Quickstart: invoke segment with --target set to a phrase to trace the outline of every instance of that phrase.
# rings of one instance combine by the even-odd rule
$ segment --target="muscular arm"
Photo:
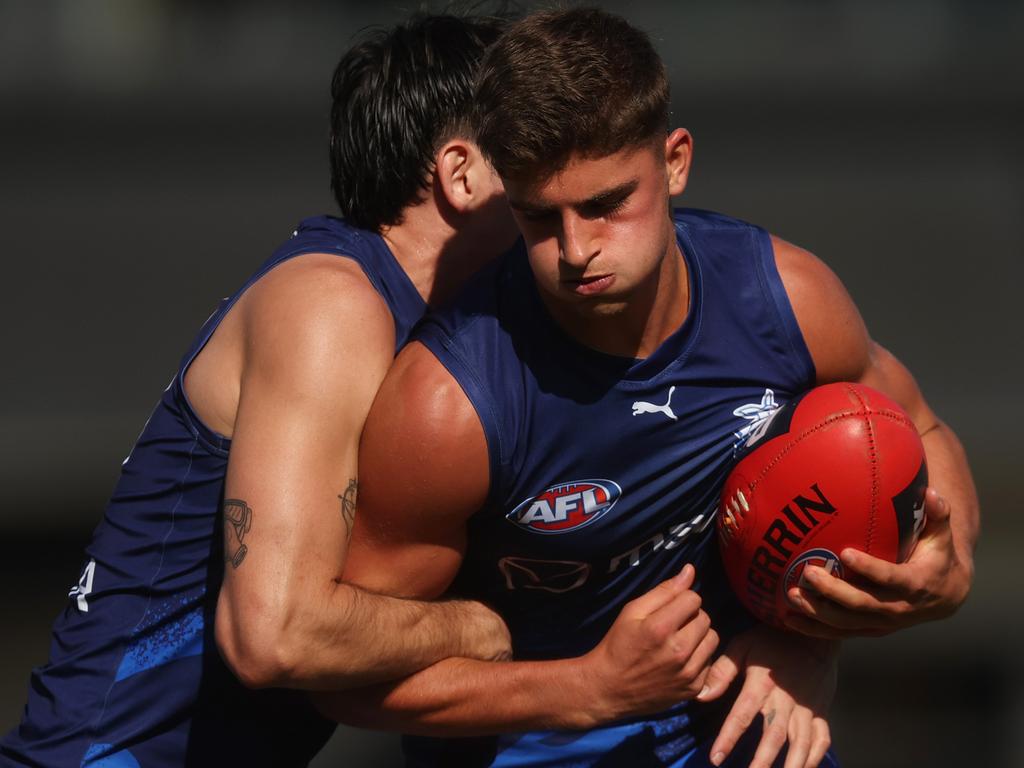
[[[804,574],[819,594],[795,588],[789,593],[804,609],[806,616],[790,617],[789,626],[813,637],[801,653],[792,653],[801,645],[762,626],[739,636],[715,663],[708,677],[709,690],[701,697],[714,698],[741,673],[745,682],[711,749],[712,764],[719,765],[760,711],[765,717],[766,727],[752,766],[768,766],[788,737],[787,765],[818,765],[831,739],[825,716],[834,691],[834,660],[839,648],[834,639],[857,634],[879,634],[950,613],[964,600],[971,581],[973,548],[978,528],[978,507],[966,459],[954,434],[932,413],[909,371],[885,349],[871,340],[854,304],[836,276],[812,254],[773,237],[777,266],[816,368],[818,385],[838,381],[859,381],[888,394],[906,409],[923,437],[932,485],[927,505],[928,524],[909,562],[897,566],[849,549],[840,554],[846,566],[874,582],[859,589],[812,566]],[[957,512],[949,517],[950,502]]]
[[[979,530],[979,505],[965,454],[955,434],[930,409],[912,375],[892,354],[870,339],[855,305],[835,275],[814,256],[783,241],[774,239],[777,264],[817,371],[818,384],[844,380],[862,382],[889,395],[906,409],[923,438],[929,469],[930,488],[926,502],[927,525],[909,561],[897,566],[849,549],[840,554],[846,566],[873,582],[871,589],[857,589],[814,568],[808,569],[807,578],[827,601],[801,590],[804,611],[819,621],[797,620],[793,626],[804,631],[831,637],[853,634],[879,634],[923,621],[950,616],[966,598],[973,576],[973,553]]]
[[[353,724],[437,735],[468,735],[535,728],[585,728],[633,712],[653,711],[700,691],[700,675],[717,640],[695,594],[689,590],[694,572],[691,568],[629,604],[603,642],[584,657],[559,661],[486,663],[464,659],[447,659],[401,682],[343,694],[317,694],[313,699],[327,716]],[[460,565],[465,546],[466,521],[484,502],[489,484],[486,440],[477,414],[456,381],[424,347],[413,343],[401,353],[380,391],[369,416],[360,452],[362,478],[360,506],[344,577],[367,589],[420,598],[434,598],[445,591]]]
[[[223,657],[241,680],[248,685],[337,688],[405,675],[452,654],[476,652],[473,640],[459,630],[473,624],[474,607],[459,602],[433,605],[367,594],[338,581],[345,557],[355,503],[358,441],[367,411],[390,362],[394,346],[393,323],[385,305],[354,262],[329,256],[308,256],[280,266],[251,288],[236,307],[241,351],[238,400],[225,488],[224,515],[225,574],[217,605],[216,638]]]

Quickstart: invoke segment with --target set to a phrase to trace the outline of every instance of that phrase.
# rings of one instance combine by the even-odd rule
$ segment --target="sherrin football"
[[[922,441],[904,409],[880,392],[859,384],[837,383],[813,388],[777,410],[752,432],[723,488],[717,521],[719,543],[729,582],[743,604],[760,620],[780,627],[786,614],[793,610],[785,593],[800,583],[804,566],[815,564],[844,579],[844,570],[838,554],[848,546],[897,563],[908,558],[922,526],[927,473]]]

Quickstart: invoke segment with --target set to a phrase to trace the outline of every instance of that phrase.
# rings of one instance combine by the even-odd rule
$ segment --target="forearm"
[[[973,574],[973,555],[980,529],[980,506],[965,452],[959,440],[950,428],[940,420],[922,436],[929,468],[929,484],[941,493],[950,505],[950,526],[957,558],[967,569],[968,576]]]
[[[451,656],[491,657],[491,648],[497,649],[498,643],[487,643],[487,637],[497,634],[494,630],[501,621],[480,604],[461,600],[430,602],[409,600],[370,593],[348,584],[338,584],[334,596],[339,604],[336,624],[322,616],[316,617],[324,640],[318,649],[321,659],[307,659],[299,670],[301,676],[292,683],[306,681],[309,689],[324,690],[360,685],[405,677]],[[341,670],[342,674],[333,680],[332,670]],[[304,656],[314,656],[306,645]]]
[[[480,604],[464,601],[419,602],[369,593],[348,584],[334,584],[317,600],[307,594],[288,609],[269,610],[269,605],[249,606],[247,611],[232,611],[222,596],[217,615],[217,634],[223,655],[242,681],[253,687],[279,686],[312,690],[345,689],[405,677],[451,655],[496,658],[508,640],[501,619]],[[257,626],[244,620],[244,616],[281,615],[281,621]]]
[[[593,690],[593,681],[586,671],[586,657],[575,659],[535,662],[482,662],[465,659],[447,659],[399,682],[351,691],[313,694],[315,706],[328,718],[361,727],[437,736],[469,736],[539,729],[584,729],[613,719],[616,715]]]
[[[691,590],[696,572],[689,564],[676,575],[626,604],[601,641],[583,656],[553,661],[482,663],[461,659],[447,659],[405,680],[364,691],[317,696],[317,704],[329,717],[358,725],[432,735],[472,735],[542,729],[582,730],[629,716],[661,711],[683,700],[698,697],[718,640],[698,595]]]

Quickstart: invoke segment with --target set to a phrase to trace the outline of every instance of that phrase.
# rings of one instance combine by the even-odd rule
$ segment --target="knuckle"
[[[692,683],[704,678],[708,669],[708,665],[695,657],[684,654],[677,660],[682,666],[680,674],[682,678],[687,680]]]
[[[648,636],[657,643],[660,644],[667,640],[671,632],[671,628],[665,620],[660,618],[648,618],[644,623],[645,630]]]
[[[913,611],[913,605],[909,602],[904,600],[900,600],[893,603],[889,604],[888,609],[889,614],[894,617],[904,617]]]
[[[702,599],[696,592],[688,591],[681,596],[680,598],[682,606],[688,613],[695,614],[701,612]]]
[[[771,724],[766,726],[764,730],[764,737],[774,744],[783,744],[787,739],[788,733],[788,729],[787,725],[776,720]]]
[[[711,620],[709,615],[705,611],[700,610],[693,622],[702,637],[710,631],[711,627]]]
[[[738,703],[729,717],[745,732],[752,724],[757,713],[756,709],[751,709],[742,706]]]
[[[678,668],[680,677],[685,678],[691,677],[692,667],[688,662],[691,656],[689,648],[684,643],[674,643],[671,648],[671,659]]]
[[[666,596],[674,595],[677,591],[671,580],[667,581],[664,581],[658,584],[654,589],[655,592],[661,593]]]
[[[703,687],[707,676],[703,670],[689,678],[688,681],[684,681],[684,686],[686,690],[684,697],[692,698],[699,694]]]
[[[891,566],[880,571],[877,576],[877,580],[883,585],[890,588],[896,588],[902,580],[906,579],[909,574],[901,575],[901,571],[906,570],[909,566],[902,568],[898,566]]]
[[[619,619],[627,621],[634,620],[640,618],[640,612],[635,604],[635,600],[626,604],[620,612]]]
[[[925,575],[916,571],[908,574],[905,584],[905,588],[908,593],[914,595],[924,592],[927,588],[927,581]]]

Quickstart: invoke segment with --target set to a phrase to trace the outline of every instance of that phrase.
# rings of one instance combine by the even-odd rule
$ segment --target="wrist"
[[[460,629],[455,635],[458,647],[454,648],[452,655],[463,656],[483,661],[498,661],[511,659],[511,639],[506,625],[499,615],[483,603],[467,600],[459,600],[448,603],[452,610],[454,624]]]
[[[974,567],[973,558],[959,556],[952,575],[953,587],[948,605],[947,615],[952,615],[964,604],[972,587],[974,575]]]
[[[604,672],[605,665],[601,645],[582,656],[565,660],[567,666],[566,674],[574,690],[578,690],[576,701],[575,717],[582,722],[569,727],[587,729],[607,724],[625,716],[626,711]]]

